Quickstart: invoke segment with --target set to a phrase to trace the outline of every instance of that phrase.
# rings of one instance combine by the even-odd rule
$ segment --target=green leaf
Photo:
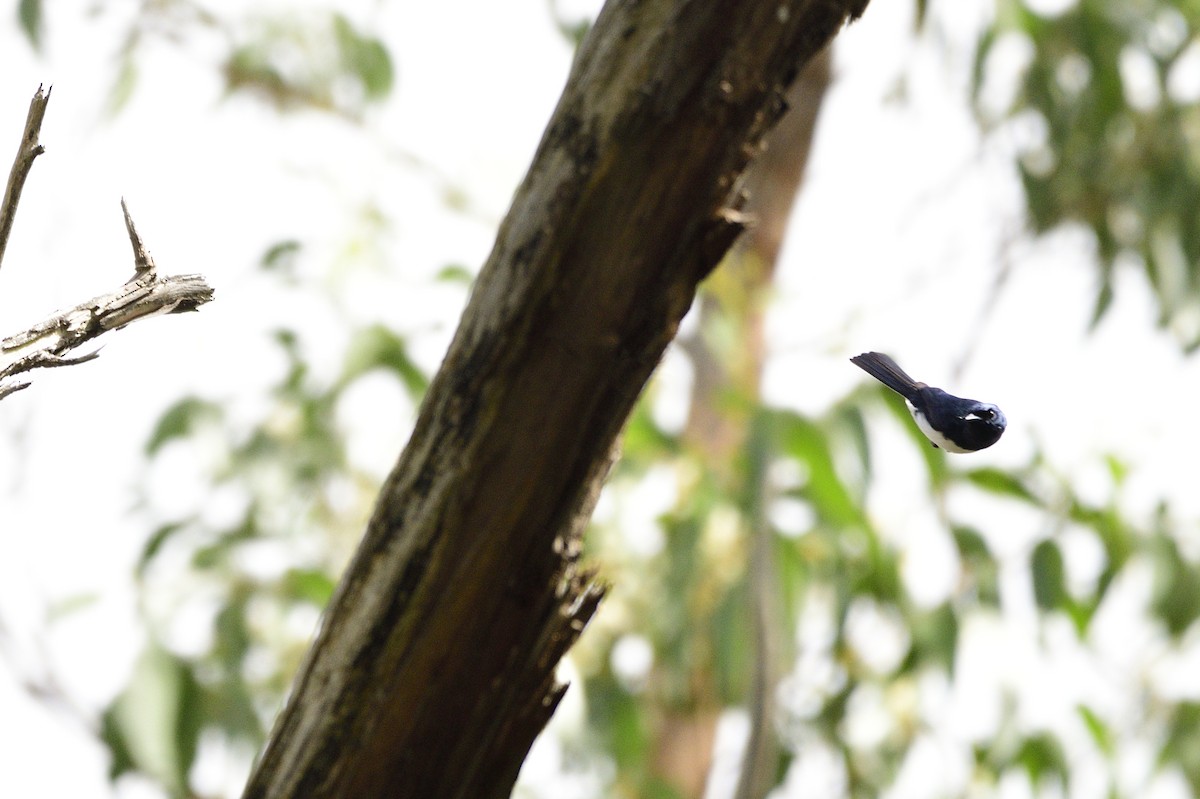
[[[289,569],[285,574],[283,580],[283,589],[286,596],[294,600],[305,602],[320,608],[325,607],[332,595],[335,585],[334,580],[325,572],[313,569]]]
[[[796,414],[780,412],[775,419],[784,453],[805,463],[808,468],[808,480],[798,493],[811,502],[814,508],[826,523],[838,526],[866,525],[867,521],[859,504],[851,494],[837,473],[828,438],[822,430],[810,421]]]
[[[1072,596],[1066,596],[1063,603],[1062,609],[1073,624],[1074,628],[1081,639],[1086,637],[1091,623],[1099,606],[1098,602],[1090,601],[1076,601]]]
[[[865,420],[861,407],[856,404],[841,404],[835,410],[832,420],[838,430],[844,431],[848,434],[862,469],[864,482],[869,482],[872,474],[872,461],[870,443]]]
[[[35,50],[40,50],[42,45],[43,23],[42,0],[20,0],[17,11],[20,27]]]
[[[956,545],[962,559],[972,561],[985,558],[991,559],[990,549],[983,537],[976,529],[956,525],[952,530]]]
[[[253,507],[237,526],[223,532],[210,544],[192,550],[191,564],[194,568],[201,571],[220,568],[235,556],[239,545],[260,538],[262,534],[255,521],[256,514]]]
[[[247,604],[245,596],[236,596],[219,611],[214,620],[214,644],[213,653],[222,663],[228,673],[237,673],[250,646],[251,636],[246,620]]]
[[[1115,297],[1111,278],[1105,277],[1100,284],[1088,326],[1089,330],[1093,332],[1096,330],[1110,308]]]
[[[474,274],[466,267],[460,264],[448,264],[441,269],[436,275],[434,279],[441,282],[460,283],[468,286],[474,279]]]
[[[964,476],[969,482],[986,491],[997,495],[1019,499],[1037,506],[1041,505],[1040,501],[1027,486],[1018,479],[1007,472],[993,467],[984,467],[965,472]]]
[[[357,77],[363,87],[367,100],[377,101],[385,98],[391,91],[394,81],[394,71],[389,52],[381,40],[358,32],[346,17],[336,13],[333,18],[335,35],[341,56],[342,65],[349,72]]]
[[[258,749],[264,737],[262,725],[255,711],[255,705],[262,700],[262,688],[252,689],[242,677],[240,671],[228,673],[218,685],[205,691],[202,700],[202,706],[208,719],[231,738],[248,742],[254,749]]]
[[[151,535],[143,547],[135,567],[135,574],[140,581],[145,575],[146,569],[169,540],[186,527],[185,523],[169,523],[160,526]]]
[[[968,584],[973,584],[978,600],[981,604],[992,607],[999,607],[999,566],[983,538],[978,531],[967,527],[955,526],[952,531]]]
[[[1177,637],[1187,630],[1200,615],[1200,571],[1184,560],[1175,541],[1166,533],[1161,533],[1155,537],[1154,548],[1156,572],[1155,595],[1152,604],[1152,612],[1163,621],[1172,636]]]
[[[665,431],[654,421],[648,403],[643,401],[638,403],[625,429],[622,439],[622,456],[617,462],[616,471],[626,473],[632,472],[643,473],[646,465],[660,459],[671,457],[679,452],[679,439]]]
[[[419,398],[424,394],[428,384],[427,378],[409,357],[405,340],[383,325],[373,325],[357,332],[349,345],[343,370],[342,383],[348,383],[373,369],[380,368],[393,372],[402,382],[412,397]]]
[[[260,260],[260,267],[267,271],[278,271],[289,273],[295,271],[295,262],[302,249],[302,244],[295,238],[278,242],[269,247]]]
[[[201,723],[199,715],[198,686],[189,664],[164,649],[151,645],[143,652],[125,689],[103,714],[101,736],[113,754],[110,775],[114,779],[122,773],[136,768],[159,779],[175,796],[187,794],[187,776],[195,757]]]
[[[145,455],[155,456],[168,442],[191,435],[201,423],[215,420],[221,418],[221,408],[215,403],[192,396],[179,400],[160,416],[144,447]]]
[[[560,0],[550,0],[550,10],[553,21],[559,32],[572,49],[578,49],[586,35],[591,28],[592,23],[590,18],[564,13],[560,6]]]
[[[984,83],[984,67],[997,39],[998,26],[994,26],[984,31],[976,46],[972,63],[970,83],[970,94],[973,102],[978,102],[980,98],[980,92]]]
[[[1125,482],[1130,470],[1128,464],[1115,455],[1107,454],[1104,459],[1112,480],[1115,486],[1121,487]]]
[[[910,654],[905,665],[905,670],[919,670],[921,666],[931,663],[936,664],[948,672],[952,671],[957,650],[959,623],[957,615],[950,603],[944,603],[928,613],[920,613],[910,620],[912,643]]]
[[[1061,745],[1055,738],[1048,734],[1037,734],[1024,739],[1015,759],[1025,768],[1032,785],[1038,786],[1044,778],[1053,776],[1065,780],[1068,775],[1066,758]]]
[[[1106,757],[1112,758],[1115,752],[1115,739],[1111,730],[1095,712],[1085,705],[1079,705],[1076,709],[1097,746]]]
[[[636,773],[641,770],[648,756],[650,739],[648,715],[641,704],[622,687],[608,671],[584,682],[583,688],[589,710],[589,723],[606,738],[607,749],[622,771]]]
[[[249,89],[257,90],[281,107],[285,107],[291,103],[305,101],[314,102],[315,98],[306,93],[306,87],[294,87],[275,66],[270,63],[269,49],[263,41],[236,47],[229,55],[223,67],[226,84],[230,92]]]
[[[122,58],[120,67],[115,80],[110,90],[106,110],[110,116],[114,116],[124,109],[131,97],[138,81],[138,72],[137,67],[131,54],[125,54]]]
[[[1035,598],[1039,607],[1046,611],[1058,608],[1063,604],[1066,598],[1064,564],[1061,549],[1054,541],[1047,539],[1038,544],[1032,554],[1031,563]]]
[[[1159,764],[1177,764],[1184,774],[1192,790],[1192,795],[1200,795],[1200,748],[1195,744],[1200,738],[1200,704],[1192,701],[1184,701],[1175,707],[1170,722],[1166,740],[1159,754]]]
[[[68,596],[56,601],[47,610],[47,621],[54,622],[69,617],[96,604],[99,599],[99,595],[93,592],[86,592]]]
[[[1109,562],[1108,570],[1115,576],[1133,554],[1136,542],[1133,533],[1112,506],[1100,509],[1090,507],[1073,500],[1068,510],[1069,519],[1096,531],[1103,545]]]

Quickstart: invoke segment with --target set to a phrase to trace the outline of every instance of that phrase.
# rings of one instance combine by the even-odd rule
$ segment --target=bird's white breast
[[[928,439],[947,452],[960,454],[970,452],[948,439],[930,425],[924,414],[914,408],[912,404],[906,400],[906,404],[918,427]]]

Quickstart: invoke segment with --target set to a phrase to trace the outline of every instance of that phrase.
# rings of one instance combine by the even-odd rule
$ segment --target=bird
[[[913,379],[889,356],[878,352],[867,352],[850,358],[853,363],[903,397],[918,427],[934,446],[951,453],[967,453],[982,450],[995,444],[1004,432],[1007,425],[1006,417],[997,405],[956,396]]]

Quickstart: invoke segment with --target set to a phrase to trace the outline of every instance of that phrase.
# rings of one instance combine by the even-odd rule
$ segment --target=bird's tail
[[[901,369],[897,363],[887,355],[876,352],[868,352],[852,357],[850,360],[869,374],[907,399],[911,399],[919,389],[925,387],[925,384],[917,382]]]

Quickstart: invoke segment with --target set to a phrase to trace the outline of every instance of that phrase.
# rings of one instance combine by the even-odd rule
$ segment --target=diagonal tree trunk
[[[784,107],[780,97],[801,66],[822,48],[846,20],[861,15],[867,0],[614,0],[606,5],[580,49],[566,88],[478,281],[448,354],[428,393],[411,440],[384,486],[362,543],[339,586],[291,697],[247,786],[246,797],[507,797],[525,754],[565,690],[554,682],[554,667],[597,607],[602,590],[575,567],[579,538],[609,464],[617,434],[703,279],[742,230],[734,189],[739,175]]]

